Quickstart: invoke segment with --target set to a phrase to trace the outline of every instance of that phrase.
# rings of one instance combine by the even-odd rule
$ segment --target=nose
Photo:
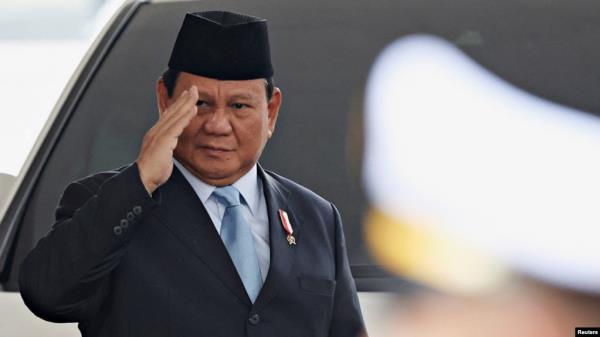
[[[229,135],[232,131],[232,127],[225,109],[221,108],[215,108],[209,115],[203,126],[205,132],[211,135],[220,136]]]

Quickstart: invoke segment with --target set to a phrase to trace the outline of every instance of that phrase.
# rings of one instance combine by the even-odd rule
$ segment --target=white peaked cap
[[[371,207],[400,222],[451,235],[493,257],[511,269],[548,283],[585,292],[600,293],[600,250],[597,243],[600,236],[600,118],[534,96],[505,82],[472,60],[452,44],[442,39],[426,35],[413,35],[396,41],[385,49],[375,62],[368,81],[365,108],[365,128],[364,183]]]

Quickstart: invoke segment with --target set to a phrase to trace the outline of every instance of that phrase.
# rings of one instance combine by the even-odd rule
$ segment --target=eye
[[[207,102],[202,100],[198,100],[196,104],[197,107],[203,107],[207,106]]]
[[[231,105],[234,109],[238,110],[248,107],[248,105],[247,104],[239,103],[234,103]]]

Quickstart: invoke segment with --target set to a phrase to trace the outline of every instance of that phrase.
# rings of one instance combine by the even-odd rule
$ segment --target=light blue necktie
[[[249,296],[253,303],[258,295],[262,285],[262,280],[253,238],[249,224],[244,217],[240,200],[240,193],[235,187],[231,186],[217,187],[212,194],[218,201],[226,207],[221,226],[220,234],[223,242],[228,251]]]

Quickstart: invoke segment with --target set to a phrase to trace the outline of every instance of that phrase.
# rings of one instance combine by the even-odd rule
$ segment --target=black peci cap
[[[223,11],[209,11],[205,12],[187,13],[179,32],[168,64],[171,69],[187,72],[197,75],[222,80],[245,80],[261,78],[268,78],[273,76],[266,20],[261,18],[235,13]]]

